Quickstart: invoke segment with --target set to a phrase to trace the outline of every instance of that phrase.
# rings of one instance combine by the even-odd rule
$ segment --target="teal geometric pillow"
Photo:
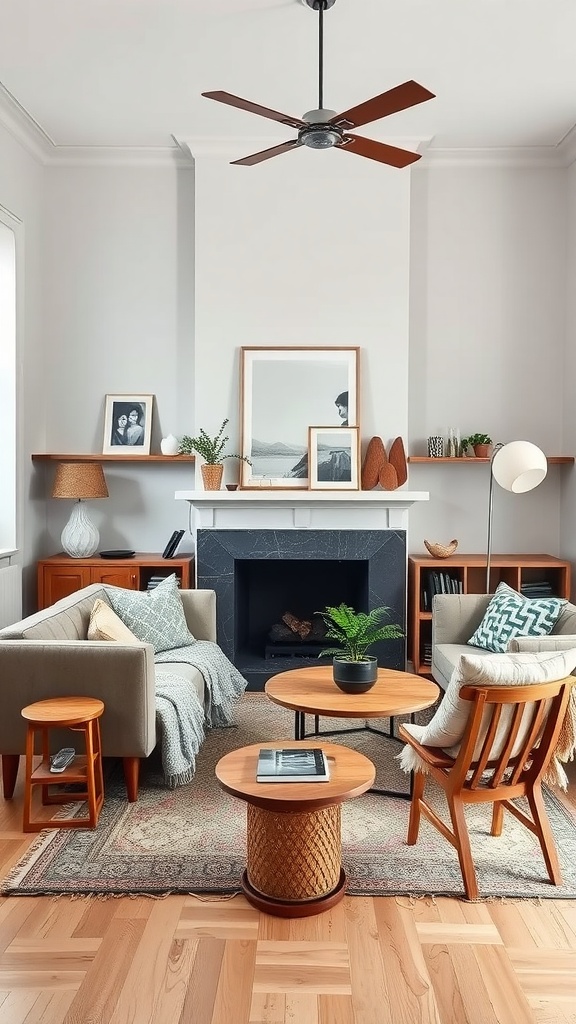
[[[107,586],[106,591],[113,609],[120,618],[139,640],[152,644],[156,653],[188,645],[196,641],[188,628],[175,574],[171,574],[150,592],[133,591]]]
[[[559,598],[539,599],[527,599],[501,581],[487,608],[483,619],[470,639],[468,644],[496,653],[506,653],[510,639],[517,636],[542,636],[550,633],[567,601]]]

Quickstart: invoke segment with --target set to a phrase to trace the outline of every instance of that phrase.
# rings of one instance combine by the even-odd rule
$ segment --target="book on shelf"
[[[260,748],[257,767],[257,782],[318,782],[329,781],[330,776],[327,758],[321,748]]]

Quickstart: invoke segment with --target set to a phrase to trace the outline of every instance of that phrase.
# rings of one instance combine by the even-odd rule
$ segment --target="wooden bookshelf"
[[[446,559],[436,559],[429,555],[409,555],[408,564],[408,650],[415,674],[430,675],[430,663],[424,651],[432,643],[432,613],[430,607],[425,608],[423,595],[428,583],[429,574],[434,571],[447,574],[457,581],[460,593],[486,593],[486,554],[456,554]],[[490,577],[490,593],[494,592],[498,583],[503,581],[519,592],[523,583],[546,582],[552,586],[552,595],[569,600],[571,595],[571,563],[546,554],[499,554],[491,556]]]

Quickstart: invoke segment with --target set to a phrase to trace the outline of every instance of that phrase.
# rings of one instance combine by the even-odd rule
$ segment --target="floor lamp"
[[[547,473],[547,459],[543,452],[533,443],[526,441],[514,441],[507,443],[500,443],[495,446],[492,453],[490,467],[486,580],[486,594],[490,593],[490,573],[493,506],[493,489],[494,479],[503,489],[516,493],[524,493],[537,487],[544,479]]]

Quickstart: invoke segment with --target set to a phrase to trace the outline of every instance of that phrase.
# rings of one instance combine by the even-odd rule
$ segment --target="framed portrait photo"
[[[131,457],[138,454],[149,455],[150,451],[152,419],[153,395],[106,394],[104,431],[103,454]]]
[[[309,431],[309,446],[308,450],[310,483],[310,489],[319,490],[358,490],[360,485],[359,427],[310,426]]]
[[[352,426],[358,428],[359,390],[359,347],[284,347],[270,348],[242,347],[241,352],[241,453],[252,463],[241,462],[240,488],[267,487],[277,489],[308,488],[310,479],[309,464],[309,429],[311,425],[321,423],[332,424],[336,431]]]

